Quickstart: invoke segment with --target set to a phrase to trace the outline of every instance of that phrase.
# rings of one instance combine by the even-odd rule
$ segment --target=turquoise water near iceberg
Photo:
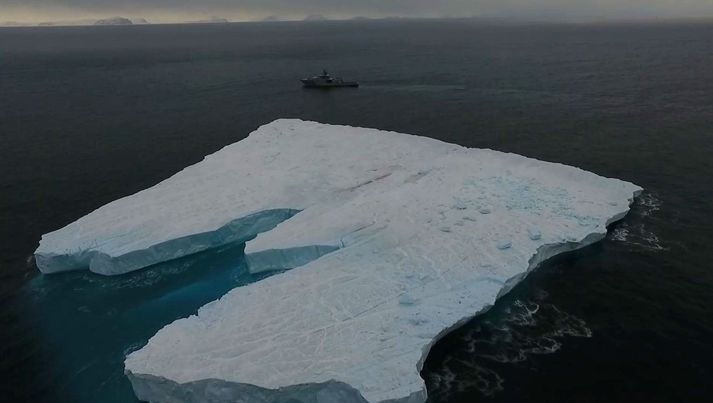
[[[233,288],[265,278],[270,274],[254,275],[247,272],[242,245],[233,245],[157,265],[145,270],[120,276],[108,277],[82,271],[36,277],[28,283],[18,301],[24,306],[17,308],[32,321],[30,325],[33,334],[44,342],[35,354],[38,359],[53,363],[41,369],[41,374],[54,389],[54,399],[63,401],[86,402],[126,402],[135,401],[129,382],[123,373],[123,362],[126,354],[143,346],[160,328],[176,319],[194,314],[201,306],[219,298]]]

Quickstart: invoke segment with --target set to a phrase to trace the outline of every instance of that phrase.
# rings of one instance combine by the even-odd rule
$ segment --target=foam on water
[[[427,377],[430,395],[437,397],[439,401],[446,401],[456,394],[475,389],[486,396],[492,396],[506,387],[506,379],[497,372],[502,365],[524,362],[534,355],[552,354],[559,350],[568,337],[588,338],[592,337],[592,331],[582,319],[565,311],[550,303],[546,302],[547,294],[544,290],[538,290],[530,300],[515,299],[463,334],[456,343],[459,347],[443,359],[436,368],[430,368]]]
[[[650,192],[644,192],[637,200],[635,204],[640,209],[633,209],[633,212],[638,212],[640,215],[645,217],[653,214],[660,210],[662,205],[662,201],[656,197],[656,195]]]
[[[496,372],[469,360],[459,359],[453,357],[449,357],[444,360],[442,368],[437,372],[428,373],[427,380],[429,384],[429,390],[434,397],[438,397],[439,401],[447,401],[453,394],[475,389],[486,396],[493,396],[498,392],[503,390],[504,379]]]
[[[624,243],[635,248],[639,248],[654,252],[668,250],[668,247],[664,246],[658,235],[651,231],[646,223],[646,219],[653,217],[662,207],[663,202],[650,192],[644,192],[635,201],[632,207],[630,214],[631,219],[617,224],[613,230],[609,232],[608,239],[610,240]]]
[[[624,242],[628,245],[652,251],[659,251],[668,250],[668,248],[662,245],[662,243],[658,236],[647,228],[644,224],[634,224],[625,223],[613,230],[609,238],[609,239],[620,242]]]

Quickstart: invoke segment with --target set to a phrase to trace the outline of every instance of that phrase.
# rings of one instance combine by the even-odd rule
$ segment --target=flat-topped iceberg
[[[232,291],[200,309],[198,314],[163,327],[143,348],[128,355],[124,366],[139,399],[155,402],[243,401],[248,402],[424,402],[427,393],[419,372],[430,348],[438,339],[488,307],[542,261],[556,254],[584,246],[603,238],[608,224],[623,217],[640,188],[630,183],[601,177],[580,169],[490,150],[469,149],[427,138],[375,130],[280,119],[253,132],[248,138],[225,148],[151,188],[109,204],[62,229],[44,236],[35,256],[44,273],[85,268],[104,274],[122,273],[226,243],[247,241],[245,252],[251,271],[294,269]]]

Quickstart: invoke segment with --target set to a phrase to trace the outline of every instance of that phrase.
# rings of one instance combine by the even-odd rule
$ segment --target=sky
[[[519,20],[528,20],[562,22],[624,20],[698,18],[713,18],[713,0],[0,0],[0,21],[36,22],[49,21],[64,21],[119,16],[148,19],[152,22],[173,22],[197,20],[215,16],[237,21],[257,20],[273,15],[285,19],[299,19],[312,14],[320,14],[332,18],[348,18],[356,16],[379,17],[480,17]]]

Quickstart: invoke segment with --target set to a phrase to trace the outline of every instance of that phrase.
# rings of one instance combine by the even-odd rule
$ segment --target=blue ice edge
[[[246,254],[246,259],[249,271],[252,273],[258,273],[268,271],[274,271],[290,269],[300,267],[325,255],[340,249],[338,246],[326,245],[312,245],[282,249],[270,249],[253,253]]]
[[[293,385],[275,389],[264,388],[254,385],[217,379],[207,379],[183,383],[179,383],[162,377],[125,371],[135,393],[140,400],[152,402],[191,403],[208,402],[219,403],[239,402],[254,403],[369,403],[353,386],[333,380],[328,382]],[[340,248],[323,244],[278,250],[268,250],[246,255],[249,270],[253,273],[272,270],[282,270],[298,267]],[[606,236],[605,232],[593,232],[578,241],[566,241],[542,245],[530,259],[525,271],[508,279],[496,297],[496,301],[508,293],[531,272],[556,256],[583,248],[602,240]],[[420,373],[432,347],[449,333],[465,325],[476,317],[489,311],[492,305],[486,305],[481,310],[463,318],[450,327],[445,328],[424,347],[421,358],[417,364],[417,369]],[[402,398],[370,403],[422,403],[427,400],[427,390],[423,389]],[[627,215],[630,209],[628,208],[607,220],[605,226],[607,228]],[[629,208],[644,189],[638,188],[627,201]]]
[[[244,243],[250,240],[260,233],[268,231],[297,214],[300,210],[286,208],[265,210],[236,219],[229,222],[216,230],[186,236],[159,243],[146,249],[133,251],[119,256],[111,256],[105,253],[90,249],[85,250],[74,253],[70,252],[63,254],[48,254],[36,253],[35,258],[38,268],[44,273],[51,273],[84,269],[88,268],[92,272],[108,275],[124,274],[132,271],[226,245]]]
[[[332,381],[317,383],[293,385],[277,389],[268,389],[248,384],[229,382],[217,379],[207,379],[180,384],[163,378],[150,375],[141,375],[136,377],[130,376],[131,383],[138,398],[142,400],[148,399],[152,402],[219,403],[225,402],[270,403],[368,403],[356,389],[342,382]]]

